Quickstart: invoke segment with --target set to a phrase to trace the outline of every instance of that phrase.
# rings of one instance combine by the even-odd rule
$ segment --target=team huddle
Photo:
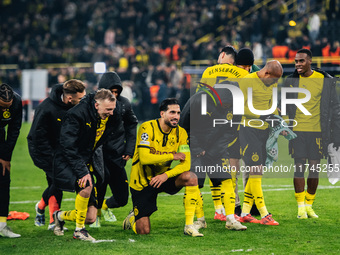
[[[73,221],[77,224],[72,238],[87,241],[96,241],[84,226],[100,227],[100,214],[108,221],[117,221],[111,209],[126,206],[130,189],[133,207],[123,222],[123,229],[131,229],[137,234],[150,234],[150,217],[157,209],[157,197],[162,191],[172,195],[185,188],[184,199],[185,221],[184,234],[195,237],[203,236],[199,229],[207,228],[201,191],[208,174],[215,211],[214,219],[225,222],[226,229],[239,231],[247,229],[246,223],[251,223],[275,226],[279,224],[269,212],[265,203],[262,188],[263,167],[269,160],[267,140],[274,131],[289,140],[289,150],[295,164],[294,181],[295,195],[298,207],[297,219],[318,218],[312,207],[315,198],[319,178],[317,166],[322,158],[327,157],[327,147],[331,142],[337,150],[340,146],[340,107],[335,89],[336,82],[330,75],[318,69],[311,69],[312,55],[308,49],[300,49],[295,55],[295,72],[284,80],[283,87],[304,88],[310,92],[312,98],[302,106],[312,114],[306,115],[294,104],[287,105],[287,117],[296,124],[286,127],[282,122],[280,107],[273,106],[273,92],[283,73],[282,65],[276,60],[270,61],[261,69],[254,65],[254,56],[251,50],[245,48],[238,51],[228,45],[220,51],[217,65],[207,68],[203,74],[196,92],[181,110],[177,100],[171,97],[160,103],[160,118],[142,123],[137,131],[138,121],[128,100],[120,95],[122,91],[121,80],[115,72],[104,73],[99,82],[99,91],[85,96],[85,86],[82,81],[73,79],[53,87],[49,97],[37,107],[30,132],[27,138],[30,155],[35,165],[45,172],[48,185],[36,207],[35,226],[45,226],[45,208],[49,208],[49,228],[56,236],[64,235],[65,221]],[[0,86],[0,106],[3,112],[1,119],[0,164],[3,170],[0,176],[1,201],[0,206],[0,236],[21,237],[7,226],[6,220],[8,213],[10,160],[21,124],[21,99],[6,83]],[[63,191],[76,192],[75,209],[66,211],[61,210]],[[243,175],[244,197],[242,206],[237,190],[241,158],[250,171]],[[235,114],[235,101],[232,91],[241,90],[244,96],[244,114]],[[197,171],[198,167],[208,167],[215,165],[230,166],[234,171],[207,172]],[[215,119],[223,119],[244,125],[213,125]],[[129,183],[124,167],[131,157],[132,165]],[[300,93],[289,93],[289,99],[299,99],[304,96]],[[304,174],[307,161],[309,165],[306,191]],[[112,196],[105,200],[107,185],[112,190]],[[272,108],[271,113],[255,114]],[[260,216],[260,220],[254,217],[255,210]],[[8,125],[6,141],[4,125]]]

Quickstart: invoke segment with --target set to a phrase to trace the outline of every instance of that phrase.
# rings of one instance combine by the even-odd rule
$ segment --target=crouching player
[[[173,195],[180,191],[182,187],[186,186],[186,193],[184,197],[184,202],[186,221],[184,230],[184,234],[192,236],[203,236],[193,225],[196,202],[200,194],[196,175],[190,171],[190,151],[187,143],[188,139],[187,132],[182,128],[178,124],[180,117],[180,107],[177,100],[172,98],[163,100],[160,106],[160,118],[143,123],[138,130],[135,153],[134,153],[130,179],[130,190],[132,195],[133,209],[123,222],[123,228],[128,229],[132,228],[135,233],[140,234],[150,234],[150,215],[157,210],[157,197],[159,193],[164,192]],[[180,160],[179,164],[170,170],[170,166],[173,160]]]

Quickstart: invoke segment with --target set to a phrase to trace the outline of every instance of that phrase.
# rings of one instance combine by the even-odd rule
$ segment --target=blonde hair
[[[94,98],[96,101],[100,101],[109,100],[110,102],[114,102],[116,100],[115,96],[110,90],[106,89],[101,89],[97,91],[94,97]]]

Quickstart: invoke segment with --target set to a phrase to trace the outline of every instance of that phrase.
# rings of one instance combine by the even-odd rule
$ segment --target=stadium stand
[[[115,70],[122,78],[133,82],[134,104],[139,118],[143,120],[153,117],[138,113],[138,106],[152,107],[150,100],[150,85],[160,86],[164,84],[167,88],[167,93],[178,97],[187,87],[182,67],[196,64],[205,66],[213,64],[221,47],[231,43],[235,48],[249,47],[254,51],[257,62],[260,66],[268,58],[277,58],[291,60],[297,49],[304,47],[312,50],[314,56],[328,57],[315,62],[339,68],[340,49],[339,45],[340,34],[336,32],[340,24],[340,1],[336,0],[323,1],[319,0],[300,1],[296,0],[285,1],[281,0],[163,0],[129,0],[119,1],[97,0],[43,0],[27,1],[4,0],[0,2],[0,81],[11,84],[13,88],[20,92],[21,69],[47,68],[49,72],[49,86],[73,78],[80,79],[88,83],[88,91],[95,90],[99,77],[93,70],[93,62],[105,62],[108,70]]]

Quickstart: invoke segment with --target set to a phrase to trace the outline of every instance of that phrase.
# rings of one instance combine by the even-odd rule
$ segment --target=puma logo
[[[87,123],[85,124],[91,128],[91,121],[90,123]]]

